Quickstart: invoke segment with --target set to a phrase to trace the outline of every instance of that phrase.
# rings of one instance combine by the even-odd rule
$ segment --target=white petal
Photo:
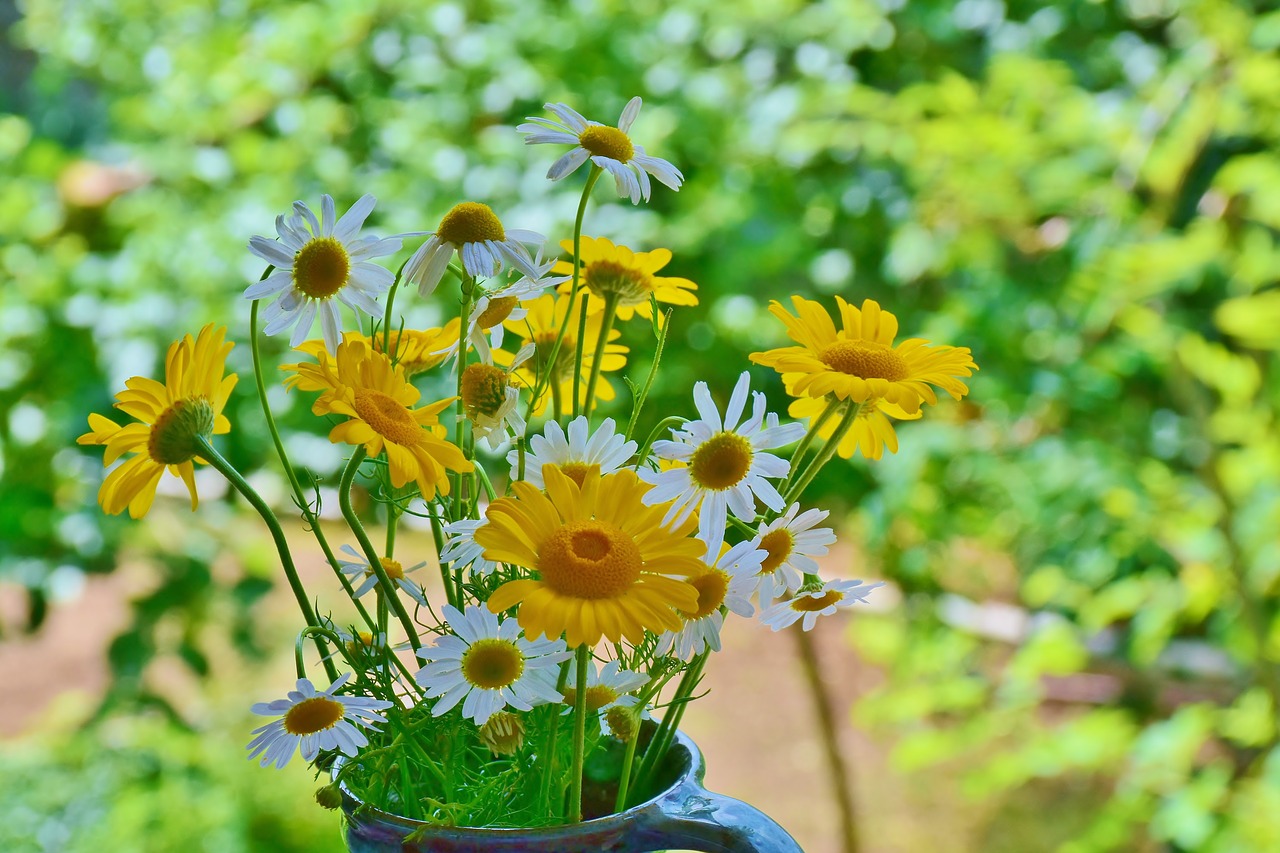
[[[336,212],[333,197],[328,194],[323,194],[321,202],[322,213],[321,222],[322,234],[327,237],[332,235],[336,217]]]
[[[376,198],[371,194],[365,194],[339,219],[333,231],[333,236],[344,244],[358,232],[373,209],[376,203]]]
[[[620,116],[617,129],[624,133],[628,133],[632,124],[640,111],[642,105],[642,101],[641,97],[637,96],[631,99],[624,108]]]
[[[580,147],[575,147],[555,161],[549,169],[546,175],[548,179],[554,181],[559,180],[574,172],[590,157],[590,152]]]
[[[252,253],[278,268],[285,269],[292,269],[294,254],[290,252],[279,242],[260,236],[256,235],[250,238],[248,248]]]

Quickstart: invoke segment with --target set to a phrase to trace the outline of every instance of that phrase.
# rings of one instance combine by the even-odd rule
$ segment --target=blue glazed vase
[[[645,802],[627,810],[567,826],[532,829],[482,829],[433,826],[363,806],[343,787],[345,837],[350,853],[644,853],[657,850],[684,849],[717,853],[804,853],[785,830],[765,814],[744,802],[705,790],[701,783],[706,768],[700,752],[690,738],[678,732],[665,761],[665,777],[669,782],[665,790]],[[584,804],[592,791],[584,791]],[[415,832],[413,843],[405,839]]]

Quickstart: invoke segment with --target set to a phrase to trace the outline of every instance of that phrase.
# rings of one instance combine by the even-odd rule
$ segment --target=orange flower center
[[[344,245],[335,237],[318,237],[312,239],[295,254],[293,265],[293,280],[296,288],[311,298],[324,299],[331,297],[347,284],[351,265],[350,258]]]
[[[911,373],[905,360],[892,348],[870,341],[855,341],[841,339],[823,349],[819,357],[822,362],[834,370],[864,379],[876,378],[894,381],[906,379]]]
[[[736,485],[744,478],[750,467],[754,455],[749,440],[735,433],[720,432],[701,444],[693,454],[690,464],[691,476],[699,485],[708,490],[721,491]]]
[[[393,398],[383,393],[368,389],[356,389],[353,406],[363,421],[382,437],[398,445],[409,446],[417,444],[422,439],[422,428],[414,419],[407,408]]]
[[[767,556],[762,562],[760,574],[771,574],[781,566],[792,553],[794,545],[794,538],[790,531],[783,527],[769,533],[762,537],[760,548],[767,552]]]
[[[685,619],[690,621],[708,616],[717,610],[724,602],[727,592],[730,578],[723,570],[713,569],[713,570],[691,578],[687,582],[698,592],[698,606],[696,612],[681,612]]]
[[[476,323],[480,329],[490,329],[504,322],[518,303],[518,296],[507,296],[490,299],[487,307],[477,318]]]
[[[627,592],[640,578],[643,562],[639,548],[631,537],[611,523],[592,520],[567,523],[548,538],[539,550],[537,568],[546,584],[557,594],[567,597],[583,599],[617,598]]]
[[[188,461],[198,455],[197,438],[212,436],[216,417],[213,407],[206,398],[200,396],[178,400],[162,412],[150,430],[148,442],[148,452],[153,461],[166,465],[177,465]]]
[[[463,202],[452,208],[442,219],[435,236],[441,241],[458,246],[467,243],[479,243],[488,241],[505,242],[505,232],[501,222],[488,205],[474,202]]]
[[[600,467],[598,464],[590,464],[582,462],[569,462],[559,465],[561,472],[576,483],[581,488],[588,475],[599,475]]]
[[[599,260],[586,265],[583,271],[584,282],[594,295],[602,298],[609,294],[615,295],[618,299],[618,305],[623,307],[636,305],[647,301],[653,288],[652,278],[642,270],[630,267],[613,260]]]
[[[805,596],[794,599],[790,603],[791,609],[800,612],[818,612],[843,600],[844,594],[836,590],[830,590],[819,596]]]
[[[491,416],[497,413],[506,400],[506,390],[508,386],[508,374],[497,366],[475,363],[465,368],[462,375],[462,399],[468,413],[473,417],[479,414]]]
[[[514,643],[494,638],[483,638],[471,644],[462,657],[461,664],[462,673],[468,682],[474,686],[486,689],[500,689],[508,686],[518,680],[523,672],[525,663],[523,655]]]
[[[634,155],[634,146],[627,135],[615,127],[593,125],[586,128],[579,136],[579,144],[593,155],[602,156],[624,163],[629,162]]]
[[[316,696],[302,701],[291,707],[284,715],[283,724],[287,733],[294,735],[312,734],[331,728],[343,718],[344,706],[338,701],[322,696]]]

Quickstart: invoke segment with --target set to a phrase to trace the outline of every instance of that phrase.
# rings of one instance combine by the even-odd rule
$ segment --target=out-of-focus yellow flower
[[[864,404],[837,447],[837,453],[843,458],[850,458],[857,452],[869,459],[881,459],[886,448],[892,453],[897,453],[898,442],[891,418],[901,420],[919,419],[923,413],[919,410],[912,415],[899,407],[881,400],[870,404]],[[798,397],[789,405],[788,414],[797,420],[818,418],[827,406],[827,401],[820,398]],[[824,440],[830,438],[839,424],[839,418],[828,418],[818,430],[817,436]]]
[[[617,317],[625,321],[637,314],[648,319],[651,315],[651,293],[661,303],[687,306],[698,305],[698,300],[693,292],[698,286],[688,279],[654,275],[670,262],[673,253],[663,247],[649,252],[634,252],[626,246],[616,245],[606,238],[581,237],[581,239],[581,282],[589,292],[590,312],[602,310],[606,295],[617,297]],[[573,240],[564,240],[560,246],[571,255],[570,261],[558,261],[551,271],[554,275],[573,275]],[[571,284],[561,285],[561,292],[567,292]]]
[[[424,330],[394,329],[389,332],[389,345],[384,351],[384,333],[380,331],[371,337],[358,332],[350,331],[342,333],[342,342],[363,341],[376,352],[389,352],[393,361],[408,378],[436,367],[449,357],[449,345],[458,343],[459,319],[454,317],[443,326]],[[298,345],[297,350],[319,361],[321,352],[326,352],[325,341],[315,338]],[[287,381],[291,388],[296,385],[302,390],[320,390],[320,387],[308,387],[296,376]]]

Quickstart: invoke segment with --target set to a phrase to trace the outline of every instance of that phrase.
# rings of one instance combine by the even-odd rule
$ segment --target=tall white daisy
[[[531,436],[525,459],[524,479],[538,488],[544,488],[543,466],[549,464],[556,465],[568,477],[581,485],[587,474],[608,475],[618,470],[636,453],[637,443],[617,434],[615,422],[610,417],[604,420],[594,434],[590,434],[589,419],[585,416],[579,416],[570,422],[567,433],[555,420],[547,421],[543,434]],[[520,478],[518,449],[507,454],[513,481]]]
[[[768,606],[775,598],[797,591],[803,584],[803,574],[818,575],[819,567],[815,558],[825,556],[829,546],[838,538],[830,527],[812,529],[830,514],[825,510],[811,509],[797,515],[801,506],[797,502],[789,507],[786,513],[768,524],[761,524],[758,530],[760,546],[767,554],[756,576],[757,589],[762,607]]]
[[[304,202],[295,201],[292,216],[276,216],[277,240],[255,235],[249,241],[249,251],[276,268],[269,276],[245,289],[244,298],[254,300],[278,294],[278,298],[262,312],[265,334],[274,335],[296,323],[290,345],[296,348],[306,340],[318,312],[327,350],[334,354],[340,341],[341,320],[335,298],[352,308],[380,319],[385,311],[375,298],[390,288],[395,275],[369,260],[395,253],[401,246],[401,237],[356,236],[377,201],[371,194],[363,195],[340,219],[336,219],[333,197],[323,194],[319,220]]]
[[[248,746],[250,760],[262,755],[261,766],[266,767],[274,763],[279,768],[284,768],[299,747],[304,760],[309,762],[315,759],[320,750],[338,749],[349,756],[354,756],[369,742],[359,727],[377,731],[377,724],[387,721],[378,711],[391,707],[391,702],[362,697],[340,695],[336,693],[352,676],[346,672],[324,690],[317,690],[307,678],[298,679],[294,690],[284,699],[254,704],[251,709],[254,714],[281,717],[254,730],[254,736]]]
[[[649,200],[651,192],[650,174],[671,189],[678,191],[683,181],[681,171],[667,160],[647,155],[643,147],[634,143],[628,134],[642,104],[641,97],[634,97],[625,106],[615,127],[588,120],[565,104],[551,103],[543,105],[557,116],[559,121],[535,117],[528,117],[529,123],[518,125],[517,131],[526,134],[525,144],[569,144],[575,146],[553,164],[546,175],[551,181],[559,180],[574,172],[589,159],[614,177],[617,194],[621,197],[629,197],[633,204]]]
[[[637,470],[640,478],[654,486],[643,498],[647,506],[674,500],[666,520],[683,521],[691,513],[699,510],[699,535],[707,544],[707,554],[719,554],[729,511],[743,521],[755,521],[755,497],[775,511],[782,510],[786,502],[767,478],[779,479],[789,475],[790,462],[765,451],[792,443],[802,437],[806,429],[799,424],[778,425],[776,414],[766,416],[764,394],[754,391],[752,415],[740,424],[749,392],[750,375],[742,372],[722,419],[705,382],[695,384],[694,400],[701,419],[687,422],[681,430],[673,430],[673,439],[653,442],[655,456],[682,464],[664,471]]]
[[[811,631],[819,616],[831,615],[858,602],[866,603],[866,597],[873,589],[882,586],[883,582],[865,584],[859,580],[833,580],[825,582],[819,589],[801,593],[791,599],[778,602],[763,610],[760,615],[761,622],[776,632],[790,626],[803,618],[803,631]]]
[[[507,230],[488,205],[474,202],[463,202],[453,207],[442,219],[438,227],[407,262],[404,273],[405,279],[416,283],[422,296],[430,294],[440,282],[455,251],[468,275],[475,279],[486,279],[496,276],[510,265],[532,279],[539,279],[539,270],[525,245],[541,246],[547,239],[536,232],[521,230]]]
[[[348,555],[350,559],[339,559],[339,565],[343,573],[352,576],[352,580],[358,577],[363,579],[355,589],[354,593],[357,598],[364,595],[377,586],[378,578],[367,559],[352,546],[345,543],[339,550]],[[426,599],[423,587],[405,576],[426,566],[426,560],[407,568],[398,561],[384,556],[381,560],[382,566],[388,576],[397,586],[421,606],[426,606]]]
[[[444,525],[445,545],[439,556],[441,563],[449,565],[455,570],[469,566],[474,575],[486,576],[492,573],[497,567],[499,563],[486,559],[483,555],[484,548],[475,541],[475,531],[481,526],[487,523],[487,519],[464,519]]]
[[[721,651],[720,633],[725,617],[724,609],[748,618],[755,614],[750,598],[756,587],[755,579],[767,554],[760,547],[759,538],[738,543],[728,548],[708,571],[688,578],[687,582],[698,591],[698,609],[692,612],[677,611],[685,623],[680,630],[663,632],[654,653],[660,655],[672,654],[686,661],[706,650]]]
[[[456,634],[438,637],[432,647],[417,649],[417,655],[430,662],[414,676],[429,698],[437,699],[432,708],[433,716],[441,716],[462,702],[462,715],[481,726],[494,714],[508,706],[528,712],[535,705],[560,702],[561,697],[556,688],[559,664],[571,656],[562,639],[532,641],[523,637],[515,618],[499,622],[498,617],[483,607],[468,607],[465,613],[446,604],[443,609],[449,626]]]

